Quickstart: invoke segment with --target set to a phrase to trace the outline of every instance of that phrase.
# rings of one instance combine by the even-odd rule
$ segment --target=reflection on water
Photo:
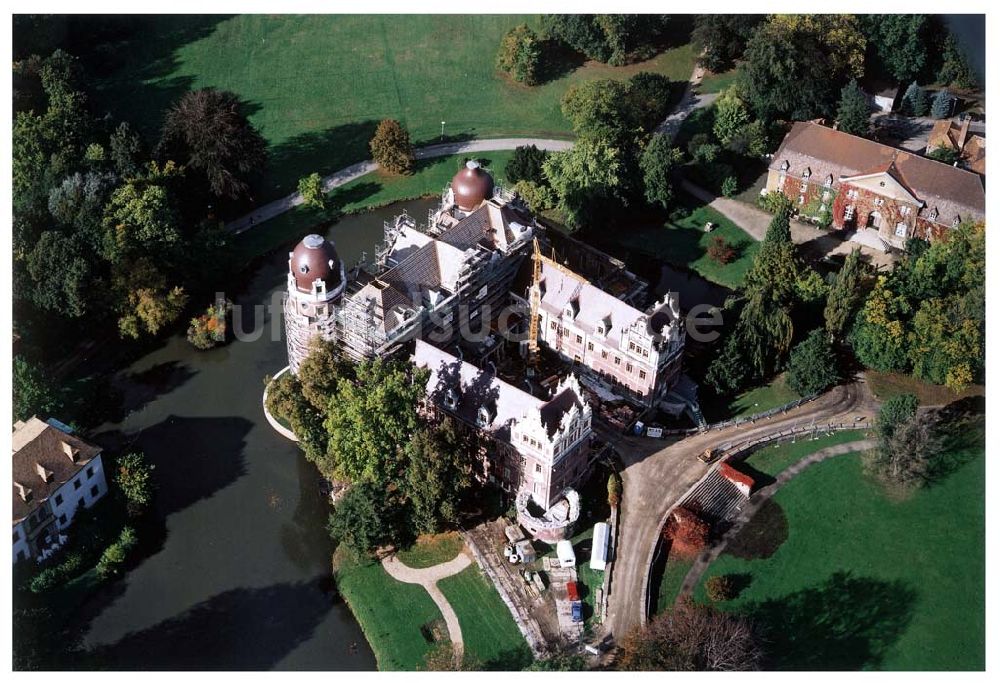
[[[348,608],[336,599],[330,579],[331,545],[325,530],[328,506],[320,491],[318,474],[293,444],[274,433],[264,419],[261,406],[262,378],[287,364],[284,342],[264,333],[259,339],[205,352],[194,350],[180,334],[120,372],[114,383],[124,396],[127,415],[121,422],[102,426],[96,438],[104,444],[132,443],[145,451],[154,465],[158,494],[156,511],[167,530],[162,547],[83,608],[84,644],[113,669],[373,669],[375,660]],[[343,259],[351,265],[366,251],[370,258],[382,237],[382,223],[403,207],[421,221],[434,201],[422,200],[343,219],[328,231]],[[268,303],[273,292],[284,288],[287,253],[282,248],[248,275],[242,292],[226,292],[244,307]]]

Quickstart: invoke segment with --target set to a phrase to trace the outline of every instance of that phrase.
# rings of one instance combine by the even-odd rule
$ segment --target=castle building
[[[315,337],[334,338],[335,311],[346,286],[345,270],[333,244],[316,234],[306,236],[289,255],[289,271],[287,275],[287,290],[283,310],[289,363],[292,373],[297,373],[300,364],[308,354],[311,342]]]
[[[58,548],[67,537],[62,533],[69,528],[80,507],[90,508],[108,492],[101,455],[101,449],[77,436],[72,429],[53,419],[46,422],[34,416],[27,421],[15,423],[12,440],[13,450],[13,559],[15,563],[28,559],[44,559]]]
[[[551,397],[543,400],[498,378],[492,370],[479,368],[418,338],[412,360],[413,364],[430,372],[426,387],[427,399],[430,406],[451,416],[481,437],[481,477],[512,494],[525,493],[543,510],[555,504],[566,490],[578,484],[589,472],[592,411],[576,378],[570,374],[556,386]]]
[[[967,220],[980,221],[985,218],[985,192],[982,180],[977,174],[909,152],[809,122],[796,122],[774,155],[768,171],[766,190],[781,192],[792,200],[801,215],[818,220],[828,214],[833,229],[866,229],[874,231],[884,243],[902,248],[909,237],[933,239],[945,236],[950,229]]]
[[[585,278],[550,259],[542,257],[541,276],[537,283],[532,283],[530,275],[523,270],[512,296],[528,307],[532,289],[538,289],[538,341],[564,358],[578,364],[609,384],[617,392],[645,405],[651,405],[665,396],[681,375],[685,335],[682,329],[678,297],[671,292],[645,312],[593,285]]]

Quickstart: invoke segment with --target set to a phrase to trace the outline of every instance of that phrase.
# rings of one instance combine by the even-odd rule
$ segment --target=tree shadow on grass
[[[727,544],[725,553],[740,558],[750,560],[767,558],[772,556],[788,538],[788,522],[782,507],[771,498],[764,502],[751,519]]]
[[[296,191],[299,179],[314,172],[325,176],[357,162],[370,158],[369,143],[379,122],[370,119],[344,124],[323,130],[301,133],[282,143],[270,147],[268,151],[268,176],[267,185],[260,188],[260,202]]]
[[[743,610],[764,629],[770,661],[768,668],[787,670],[857,670],[875,668],[880,664],[889,650],[905,631],[911,621],[916,592],[904,582],[853,577],[849,572],[837,572],[821,584],[775,599],[749,605]]]
[[[475,667],[479,670],[488,671],[520,671],[532,663],[533,658],[527,647],[506,650],[498,654],[486,661],[480,663]]]

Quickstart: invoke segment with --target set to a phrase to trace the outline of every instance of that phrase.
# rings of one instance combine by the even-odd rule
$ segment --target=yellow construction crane
[[[538,336],[539,312],[541,295],[540,280],[541,282],[542,259],[538,239],[534,237],[533,244],[533,271],[532,280],[529,290],[529,302],[530,306],[529,321],[528,356],[528,365],[533,367],[537,364],[538,348]]]

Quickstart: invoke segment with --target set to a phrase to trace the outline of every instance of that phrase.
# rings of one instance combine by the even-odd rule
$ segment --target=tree
[[[736,61],[742,58],[748,40],[753,30],[766,18],[762,15],[734,14],[702,14],[695,17],[691,41],[703,51],[698,61],[707,69],[717,74],[733,67]]]
[[[588,663],[582,655],[563,652],[558,652],[544,659],[535,660],[523,670],[528,671],[546,671],[551,672],[574,671],[587,671],[589,668]]]
[[[944,42],[942,49],[941,66],[938,72],[938,81],[962,89],[973,89],[979,86],[979,78],[972,66],[954,34],[950,32]]]
[[[805,120],[833,114],[837,90],[851,77],[860,77],[863,73],[865,41],[857,27],[854,15],[774,15],[756,29],[749,39],[741,72],[741,88],[758,118],[770,121],[779,118]]]
[[[720,188],[723,196],[731,198],[737,194],[739,190],[738,182],[735,176],[729,175],[724,178]]]
[[[736,252],[732,245],[727,242],[722,236],[716,236],[711,239],[706,252],[711,259],[716,262],[724,265],[732,262],[736,256]]]
[[[300,178],[298,182],[298,191],[302,198],[304,206],[323,210],[326,204],[322,178],[319,174],[315,172],[307,176]]]
[[[621,477],[616,472],[612,472],[609,476],[607,485],[608,501],[610,507],[615,508],[619,505],[621,499],[622,489],[622,484]]]
[[[837,112],[837,121],[840,130],[853,135],[864,136],[868,134],[870,126],[870,115],[868,103],[866,98],[856,81],[852,79],[841,91],[841,97]]]
[[[321,474],[327,479],[335,476],[332,463],[326,457],[328,437],[324,424],[325,405],[322,413],[303,397],[302,385],[292,373],[286,373],[275,379],[266,378],[267,390],[266,407],[268,412],[290,426],[308,460],[316,465]]]
[[[919,404],[917,397],[910,393],[902,393],[891,397],[885,400],[880,408],[876,423],[876,431],[880,443],[889,441],[898,426],[910,420],[916,415]]]
[[[341,379],[349,381],[353,378],[353,364],[345,357],[336,343],[316,337],[310,344],[309,352],[300,365],[296,378],[301,386],[301,394],[317,411],[325,412],[336,393],[338,384]]]
[[[880,69],[897,81],[904,82],[921,74],[927,62],[930,24],[927,15],[915,14],[876,14],[872,15],[859,15],[858,19],[867,39],[867,44],[874,55]]]
[[[541,213],[554,207],[557,203],[557,199],[552,189],[545,182],[539,183],[528,180],[519,180],[514,185],[512,190],[517,196],[521,198],[530,210],[535,213]]]
[[[713,131],[717,139],[722,145],[727,146],[735,139],[744,132],[751,121],[750,113],[746,105],[735,87],[730,87],[715,102],[715,116]]]
[[[930,112],[931,116],[936,119],[943,119],[948,117],[952,114],[953,98],[946,89],[942,89],[937,92],[932,101]]]
[[[922,117],[927,115],[929,108],[929,99],[926,91],[918,85],[914,80],[908,87],[904,95],[901,105],[903,112],[915,116]]]
[[[438,533],[449,525],[457,523],[459,505],[472,486],[472,476],[471,463],[468,457],[469,449],[462,444],[451,420],[447,418],[439,425],[419,429],[405,447],[408,460],[404,489],[412,505],[412,520],[417,533]]]
[[[927,157],[946,164],[953,165],[961,160],[961,151],[952,147],[940,145],[927,153]]]
[[[383,486],[369,481],[359,481],[351,485],[335,505],[328,522],[328,530],[333,539],[349,548],[359,557],[371,556],[378,549],[385,546],[402,544],[408,537],[405,532],[404,509],[399,503],[398,497]]]
[[[789,387],[802,397],[820,393],[839,381],[838,363],[827,334],[821,329],[815,329],[792,350],[787,369],[787,379]]]
[[[673,172],[683,165],[683,155],[679,148],[673,147],[671,137],[665,134],[655,134],[651,138],[640,158],[640,168],[642,172],[646,200],[651,204],[657,204],[665,209],[669,207],[673,200]]]
[[[133,451],[118,458],[115,482],[125,497],[129,515],[133,517],[139,516],[148,508],[152,501],[154,490],[152,475],[154,467],[146,462],[144,453],[137,451]]]
[[[854,248],[848,255],[843,265],[836,275],[828,293],[824,314],[826,329],[832,339],[836,341],[842,340],[848,329],[849,324],[854,318],[865,296],[866,270],[859,248]]]
[[[213,194],[219,197],[238,198],[249,193],[248,177],[263,168],[267,159],[265,140],[242,112],[242,105],[237,94],[212,88],[205,88],[186,93],[167,112],[160,140],[160,155],[165,159],[172,159],[204,175]]]
[[[736,394],[745,389],[751,378],[750,371],[738,335],[734,332],[728,335],[723,343],[721,352],[713,360],[709,366],[705,379],[706,383],[720,396],[728,396]]]
[[[369,145],[374,161],[391,174],[406,174],[412,171],[415,158],[408,131],[395,119],[384,119],[378,125]]]
[[[529,27],[525,24],[520,24],[509,31],[501,40],[499,51],[497,57],[497,68],[519,82],[529,85],[535,85],[538,81],[541,59],[541,45],[538,35]]]
[[[629,86],[626,82],[610,79],[597,79],[578,83],[571,86],[562,99],[561,107],[563,115],[569,120],[575,133],[580,137],[610,145],[619,145],[631,140],[636,131],[635,121],[630,117],[633,113],[628,105]]]
[[[356,369],[356,379],[338,377],[336,396],[329,404],[325,424],[329,437],[327,455],[339,476],[352,482],[370,481],[385,484],[399,481],[405,461],[405,446],[413,437],[419,425],[417,410],[418,402],[423,398],[426,379],[426,370],[413,370],[403,363],[377,359],[360,363]]]
[[[522,181],[529,181],[536,184],[540,184],[544,182],[543,166],[550,153],[545,150],[541,150],[532,144],[527,146],[517,146],[511,158],[507,163],[505,170],[505,175],[510,182],[515,183]]]
[[[620,669],[631,671],[744,671],[760,669],[763,659],[763,652],[758,635],[752,623],[747,618],[685,599],[653,618],[644,629],[635,629],[626,635],[622,642],[617,662]]]
[[[107,547],[101,556],[96,566],[97,575],[103,580],[120,574],[131,552],[139,542],[133,527],[125,526],[122,530],[117,540]]]
[[[174,166],[168,163],[162,170],[153,166],[150,176],[132,178],[114,190],[105,209],[103,245],[103,256],[108,260],[114,262],[133,257],[138,253],[147,254],[154,252],[160,262],[176,253],[182,241],[181,233],[178,227],[179,220],[168,186],[169,178],[178,172]]]
[[[580,140],[569,150],[551,154],[544,164],[543,173],[556,195],[559,207],[571,225],[578,226],[583,222],[584,210],[589,204],[612,195],[620,184],[621,159],[619,150],[599,142]]]
[[[679,556],[693,556],[705,548],[708,542],[712,527],[693,510],[683,506],[677,508],[672,512],[663,529],[663,534],[671,543],[671,551]]]
[[[937,416],[932,413],[921,415],[914,413],[898,422],[889,433],[884,434],[880,416],[878,448],[866,455],[865,462],[867,468],[887,485],[905,491],[924,485],[929,481],[935,462],[944,453],[944,444],[937,425]]]
[[[909,362],[906,351],[906,325],[911,314],[911,308],[907,299],[894,292],[886,276],[879,276],[857,316],[849,338],[850,343],[857,357],[865,366],[883,371],[905,371],[909,369]]]
[[[109,142],[109,155],[116,171],[122,178],[130,178],[137,174],[141,167],[141,161],[143,149],[142,140],[138,133],[134,131],[127,122],[121,122],[111,136]]]
[[[86,314],[91,306],[92,290],[96,278],[81,240],[75,236],[68,236],[64,231],[48,230],[40,234],[37,242],[27,258],[27,271],[30,276],[32,286],[30,296],[35,305],[42,309],[59,313],[72,318],[79,318]]]
[[[669,20],[667,15],[635,15],[613,14],[598,15],[576,14],[559,14],[555,15],[543,15],[542,24],[544,33],[551,38],[559,40],[592,59],[616,66],[622,65],[634,59],[647,58],[652,56],[657,41],[666,29]]]
[[[13,360],[12,374],[13,394],[13,417],[16,422],[26,420],[35,415],[47,416],[58,411],[60,404],[57,392],[41,368],[31,363],[20,356],[15,356]]]

